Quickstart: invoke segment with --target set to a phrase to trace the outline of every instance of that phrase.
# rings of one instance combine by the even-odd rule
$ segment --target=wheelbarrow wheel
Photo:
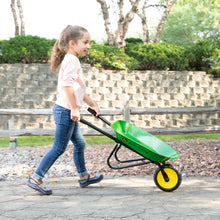
[[[167,192],[171,192],[177,189],[180,185],[182,181],[182,177],[181,175],[176,169],[169,165],[165,165],[163,168],[165,174],[164,176],[160,167],[155,171],[154,176],[154,181],[157,186],[162,190]]]

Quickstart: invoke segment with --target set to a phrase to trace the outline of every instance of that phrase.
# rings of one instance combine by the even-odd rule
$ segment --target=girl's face
[[[69,48],[68,53],[70,53],[76,56],[76,57],[81,56],[85,56],[89,50],[91,48],[89,44],[91,40],[90,34],[88,32],[84,32],[84,33],[81,39],[80,39],[76,42],[75,43],[72,39],[69,43]]]

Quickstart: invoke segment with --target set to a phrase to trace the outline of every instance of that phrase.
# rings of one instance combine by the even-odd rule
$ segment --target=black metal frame
[[[90,127],[108,137],[114,141],[116,142],[116,144],[114,148],[111,152],[107,160],[107,163],[110,168],[115,169],[120,169],[127,168],[131,167],[144,165],[153,163],[159,167],[166,182],[170,181],[166,173],[163,168],[166,165],[165,162],[161,163],[153,161],[146,157],[145,157],[138,152],[133,149],[124,143],[119,140],[115,137],[101,129],[87,121],[82,118],[80,120],[81,123],[85,124]],[[121,148],[123,146],[136,153],[141,156],[143,157],[141,158],[134,159],[128,160],[123,160],[123,161],[119,159],[117,154]],[[128,163],[128,165],[113,166],[110,161],[113,156],[114,156],[116,160],[119,164]],[[110,126],[112,124],[109,122],[101,116],[100,115],[96,118],[102,119],[101,120]],[[88,111],[95,116],[96,116],[96,112],[90,108],[88,108]],[[134,163],[132,162],[137,162],[135,161],[144,161],[142,162],[138,163]],[[129,163],[132,163],[134,164],[130,164],[129,164]]]
[[[119,160],[117,154],[119,150],[120,150],[122,145],[120,144],[116,144],[114,148],[110,154],[107,160],[107,163],[110,168],[115,169],[120,169],[132,167],[137,166],[139,166],[152,163],[153,162],[148,161],[140,163],[136,163],[128,165],[115,166],[111,165],[110,159],[111,161],[112,156],[114,156],[116,160],[119,164],[128,163],[130,163],[138,161],[143,161],[148,159],[144,158],[140,158],[129,160]]]

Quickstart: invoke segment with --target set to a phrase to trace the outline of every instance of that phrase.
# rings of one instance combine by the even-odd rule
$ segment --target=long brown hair
[[[89,32],[86,29],[80,26],[73,26],[69,25],[61,32],[59,40],[58,39],[54,45],[53,50],[53,52],[51,58],[51,69],[54,73],[55,72],[61,63],[64,58],[64,57],[68,50],[69,42],[71,40],[72,40],[76,43],[82,37],[85,32]]]

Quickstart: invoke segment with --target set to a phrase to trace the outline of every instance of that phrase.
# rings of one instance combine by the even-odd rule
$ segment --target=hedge
[[[140,64],[140,68],[145,69],[166,70],[182,70],[187,68],[188,66],[188,60],[184,52],[184,48],[179,46],[172,45],[166,44],[165,43],[157,44],[152,43],[150,44],[128,44],[126,48],[126,53],[130,56],[136,58],[139,62]]]
[[[20,35],[22,36],[17,36],[7,41],[6,40],[2,42],[1,48],[2,52],[2,59],[7,63],[20,63],[18,62],[25,63],[30,63],[47,62],[49,58],[48,53],[49,50],[51,46],[47,39],[38,37],[39,36],[35,36],[27,35],[29,36]]]
[[[97,67],[108,69],[133,70],[135,69],[150,70],[200,70],[205,71],[217,77],[220,76],[219,71],[220,61],[220,40],[216,38],[211,38],[207,40],[199,41],[193,46],[185,47],[178,46],[165,43],[155,44],[154,43],[144,44],[142,40],[138,38],[127,38],[125,52],[118,48],[105,45],[96,44],[94,40],[90,42],[91,48],[85,57],[80,57],[81,61]],[[8,40],[0,40],[0,63],[37,63],[48,62],[51,54],[52,48],[57,39],[50,40],[34,36],[29,35],[27,36],[17,36]]]
[[[81,58],[82,62],[88,63],[94,66],[99,67],[110,69],[130,70],[136,69],[140,63],[135,59],[131,57],[130,57],[120,49],[117,47],[112,47],[103,45],[93,44],[95,43],[91,44],[91,48],[85,57]]]

